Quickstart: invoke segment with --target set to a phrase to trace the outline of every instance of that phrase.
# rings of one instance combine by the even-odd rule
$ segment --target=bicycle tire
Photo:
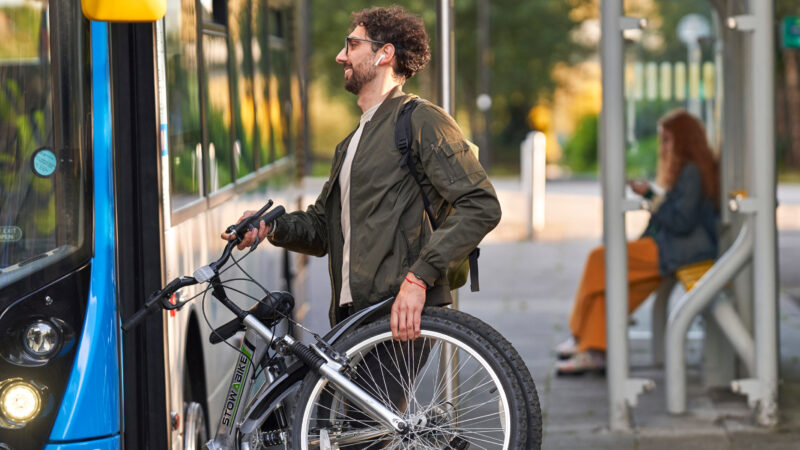
[[[501,334],[496,330],[476,317],[467,315],[468,326],[477,327],[470,323],[474,321],[479,322],[484,326],[477,326],[486,331],[488,340],[494,344],[505,357],[513,372],[517,377],[517,381],[524,392],[526,400],[525,404],[528,421],[526,450],[540,450],[542,445],[542,418],[540,402],[534,380],[527,366],[513,345]]]
[[[405,437],[399,435],[377,423],[355,409],[326,381],[313,372],[305,378],[296,398],[289,436],[289,449],[319,448],[319,442],[328,440],[342,448],[383,448],[378,443],[410,445],[410,439],[415,448],[464,448],[469,443],[480,443],[472,448],[493,448],[516,449],[526,448],[528,418],[525,394],[505,356],[489,338],[497,333],[487,325],[461,312],[439,308],[426,308],[423,312],[421,327],[422,337],[411,343],[399,343],[391,339],[388,317],[347,333],[334,347],[337,351],[347,355],[358,374],[357,378],[364,388],[415,426]],[[447,347],[456,349],[446,361],[457,361],[452,372],[458,376],[459,382],[450,398],[446,398],[444,376],[439,377],[442,367],[453,366],[444,362]],[[388,389],[386,380],[393,378],[402,384],[400,396],[409,406],[397,406],[397,390]],[[367,437],[380,437],[379,441],[347,442]]]

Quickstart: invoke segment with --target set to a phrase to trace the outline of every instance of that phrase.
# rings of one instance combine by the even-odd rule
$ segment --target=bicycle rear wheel
[[[299,391],[293,414],[290,448],[307,449],[330,448],[351,449],[405,448],[424,449],[432,448],[513,449],[525,448],[527,433],[527,418],[524,394],[504,356],[485,336],[492,334],[471,322],[469,327],[458,320],[461,314],[430,307],[423,312],[420,338],[412,342],[400,342],[392,340],[388,319],[382,319],[350,333],[334,346],[350,359],[354,381],[410,424],[411,430],[401,435],[386,427],[352,404],[332,385],[312,372],[308,375]]]

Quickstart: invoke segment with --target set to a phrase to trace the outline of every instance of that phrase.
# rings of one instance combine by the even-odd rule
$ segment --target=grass
[[[778,183],[791,184],[800,184],[800,169],[794,168],[784,168],[778,170]]]

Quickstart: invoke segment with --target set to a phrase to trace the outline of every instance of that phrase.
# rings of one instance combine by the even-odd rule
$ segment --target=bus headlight
[[[23,341],[25,350],[35,357],[40,358],[45,358],[51,356],[58,350],[61,339],[60,332],[52,323],[44,321],[36,321],[25,329],[23,333]]]
[[[19,428],[25,425],[36,417],[41,410],[42,404],[42,398],[39,389],[32,384],[17,378],[3,381],[0,385],[0,424],[10,428]]]

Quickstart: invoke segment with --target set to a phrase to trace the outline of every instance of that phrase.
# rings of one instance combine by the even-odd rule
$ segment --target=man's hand
[[[420,336],[421,313],[424,306],[426,297],[425,292],[425,284],[423,280],[417,278],[414,274],[409,272],[402,284],[391,309],[390,325],[392,333],[394,339],[402,341],[411,340],[415,339]],[[408,281],[413,279],[414,283]]]
[[[247,232],[240,243],[236,246],[240,251],[251,246],[257,241],[260,242],[264,239],[271,230],[273,224],[266,224],[262,221],[259,221],[259,229],[255,228]],[[237,224],[246,218],[256,213],[257,211],[248,210],[244,212],[237,222]],[[234,239],[233,234],[222,233],[220,237],[224,240],[230,240]]]

